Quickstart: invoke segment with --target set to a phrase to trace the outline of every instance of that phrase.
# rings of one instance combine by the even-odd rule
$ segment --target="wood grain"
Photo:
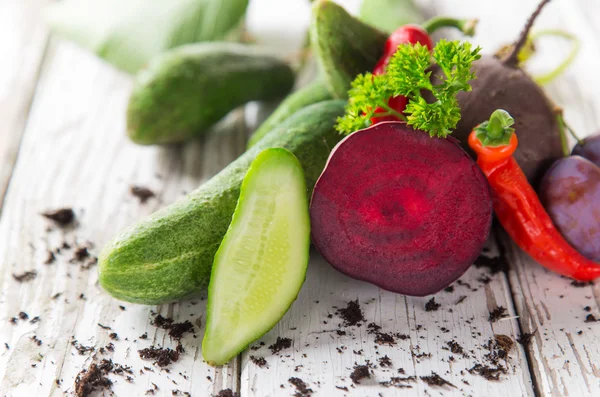
[[[42,22],[41,16],[42,6],[47,2],[43,0],[2,0],[0,5],[0,115],[2,119],[0,126],[0,210],[17,155],[19,146],[33,96],[41,63],[43,57],[48,35],[47,29]]]
[[[98,287],[96,268],[73,260],[75,247],[87,246],[93,256],[121,228],[182,196],[218,171],[243,150],[245,133],[242,114],[238,112],[206,138],[183,147],[139,147],[129,142],[124,132],[124,112],[131,84],[130,79],[77,47],[63,42],[52,44],[45,63],[0,224],[0,325],[0,389],[10,396],[35,396],[62,395],[63,391],[72,392],[76,375],[92,363],[108,358],[133,368],[132,382],[127,382],[124,376],[111,375],[114,393],[119,396],[141,395],[155,383],[159,389],[154,395],[171,395],[174,389],[194,395],[208,395],[226,388],[238,389],[238,361],[222,368],[211,368],[201,359],[200,344],[205,302],[196,301],[153,307],[124,304],[113,299]],[[141,361],[137,350],[153,345],[175,348],[176,342],[151,324],[151,310],[173,317],[177,321],[191,320],[198,338],[188,335],[182,341],[185,351],[180,360],[168,367],[169,373],[148,361]],[[60,229],[38,214],[45,210],[71,206],[77,215],[77,226]],[[129,193],[130,185],[141,185],[154,190],[156,197],[143,204]],[[54,251],[67,242],[72,249],[62,248],[53,264],[44,264],[48,250]],[[19,283],[12,276],[35,270],[38,276],[31,281]],[[73,337],[81,345],[94,347],[95,351],[80,355],[72,345]],[[23,310],[30,318],[10,324],[10,319]],[[98,348],[114,343],[114,352],[99,353]],[[108,337],[111,332],[118,332],[118,341]],[[33,339],[33,335],[42,341],[40,347]],[[149,338],[143,340],[138,337],[146,332]],[[98,324],[113,328],[107,331]]]

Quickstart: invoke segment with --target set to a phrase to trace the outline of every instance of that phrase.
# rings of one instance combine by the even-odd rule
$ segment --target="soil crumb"
[[[289,348],[292,346],[292,340],[289,338],[285,338],[277,337],[277,338],[276,342],[268,347],[271,350],[272,354],[276,354],[280,352],[280,351],[284,349]]]
[[[106,377],[113,368],[113,363],[109,360],[103,360],[98,364],[92,363],[87,370],[85,369],[78,374],[75,380],[75,397],[88,397],[95,391],[99,391],[110,390],[112,385],[112,381]]]
[[[268,368],[266,359],[264,357],[260,357],[250,356],[251,361],[256,365],[261,368],[267,367]]]
[[[532,338],[534,335],[536,331],[532,332],[534,333],[523,333],[515,340],[519,343],[525,347],[528,347],[531,342]]]
[[[488,320],[493,323],[497,321],[502,318],[507,317],[506,310],[507,309],[502,306],[498,306],[498,307],[489,313],[489,317]]]
[[[355,383],[359,385],[361,380],[366,378],[370,378],[369,366],[365,365],[356,365],[350,375],[351,380]]]
[[[215,397],[239,397],[239,395],[231,390],[232,389],[223,389],[225,390],[221,390]]]
[[[295,377],[290,377],[288,380],[289,383],[293,385],[296,389],[296,394],[295,392],[294,397],[308,397],[312,395],[313,391],[312,389],[308,388],[308,386],[302,379]]]
[[[348,302],[346,307],[337,310],[336,314],[342,318],[344,322],[344,326],[358,326],[363,325],[360,323],[366,321],[362,310],[358,300],[350,301]]]
[[[430,386],[441,387],[448,385],[454,388],[457,388],[453,384],[447,381],[434,372],[429,376],[421,376],[420,379],[422,380]]]
[[[178,361],[180,354],[180,350],[179,345],[176,351],[168,348],[158,348],[154,346],[149,347],[138,351],[139,355],[142,359],[149,360],[154,360],[153,364],[156,364],[161,367],[168,366],[172,362]]]
[[[508,271],[508,265],[506,260],[502,256],[492,257],[494,258],[487,257],[482,255],[477,258],[474,263],[476,268],[485,268],[493,275],[502,272]]]
[[[130,192],[133,196],[137,197],[142,204],[148,201],[149,198],[155,197],[155,193],[151,190],[148,188],[141,186],[134,185],[130,187]]]
[[[573,280],[570,284],[574,287],[581,288],[594,285],[593,281],[581,281]]]
[[[72,223],[75,218],[75,212],[70,208],[63,208],[57,210],[47,211],[41,214],[43,216],[53,221],[60,226],[66,226]]]
[[[425,309],[427,312],[432,311],[437,311],[441,306],[441,304],[437,303],[435,300],[435,298],[432,298],[426,303],[425,308]]]
[[[392,367],[393,365],[391,359],[386,355],[378,359],[380,367]]]
[[[17,282],[21,283],[30,281],[36,278],[37,277],[37,273],[34,269],[33,271],[25,271],[24,273],[20,274],[12,274],[12,276]]]
[[[589,314],[585,317],[587,318],[583,321],[586,323],[594,322],[598,321],[594,315],[593,314]]]

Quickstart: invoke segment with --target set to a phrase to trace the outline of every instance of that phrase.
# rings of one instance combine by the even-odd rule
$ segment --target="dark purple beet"
[[[331,154],[327,164],[314,189],[311,204],[311,225],[313,242],[322,255],[333,267],[354,278],[370,282],[388,290],[409,295],[422,296],[440,291],[461,276],[479,255],[487,238],[491,226],[492,206],[488,182],[476,164],[453,139],[432,138],[424,132],[414,130],[401,123],[385,122],[354,133],[339,143]]]
[[[472,64],[477,78],[471,82],[473,90],[469,92],[460,92],[458,97],[462,118],[452,135],[461,141],[464,148],[473,155],[467,144],[468,137],[473,128],[487,119],[492,112],[497,109],[503,109],[509,112],[515,119],[514,127],[520,143],[514,155],[530,182],[536,185],[546,170],[550,167],[553,162],[562,156],[560,133],[552,105],[540,87],[523,71],[515,67],[508,66],[494,57],[485,56]]]
[[[473,154],[467,144],[468,137],[473,128],[487,119],[494,110],[503,109],[509,112],[516,120],[514,127],[519,140],[519,144],[514,156],[530,182],[535,186],[553,162],[562,156],[561,137],[554,107],[541,88],[533,81],[529,75],[518,67],[517,55],[524,45],[535,20],[549,0],[541,0],[529,19],[519,37],[507,55],[502,60],[492,56],[485,56],[472,64],[477,78],[471,82],[472,91],[459,93],[458,97],[462,118],[453,134],[463,145],[472,156]],[[439,70],[434,69],[433,75],[440,74]]]
[[[555,225],[567,241],[582,254],[592,260],[600,262],[600,168],[590,161],[580,156],[571,156],[559,160],[549,169],[542,181],[539,192],[540,198]]]
[[[600,167],[600,135],[590,136],[583,139],[581,143],[577,143],[573,149],[571,154],[581,156],[589,160],[596,165]]]

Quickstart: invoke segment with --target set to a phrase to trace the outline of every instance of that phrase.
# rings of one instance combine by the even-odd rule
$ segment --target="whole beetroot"
[[[453,134],[455,138],[459,139],[466,150],[473,155],[467,144],[468,137],[473,127],[481,123],[496,109],[504,109],[514,116],[516,121],[514,126],[519,140],[519,146],[514,155],[532,185],[538,184],[544,172],[562,155],[561,136],[554,107],[543,91],[526,72],[519,68],[517,55],[525,43],[528,34],[535,19],[549,0],[543,0],[528,21],[520,37],[508,55],[502,59],[492,56],[484,56],[472,64],[477,78],[471,82],[472,91],[459,93],[457,97],[460,105],[462,118]],[[435,68],[432,75],[436,75],[437,70]]]

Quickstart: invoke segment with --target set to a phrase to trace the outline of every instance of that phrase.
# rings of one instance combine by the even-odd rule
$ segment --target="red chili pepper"
[[[395,30],[386,41],[384,49],[384,54],[378,62],[373,71],[373,75],[380,75],[385,73],[389,61],[396,51],[399,45],[407,43],[415,44],[418,43],[428,47],[431,52],[433,45],[433,41],[425,29],[417,25],[404,25]],[[407,101],[406,97],[402,96],[397,96],[389,99],[388,106],[399,113],[403,113],[406,107]],[[376,124],[385,121],[398,121],[398,118],[392,115],[377,117],[371,117],[372,124]],[[375,113],[387,113],[385,109],[379,107],[375,109]]]
[[[515,122],[505,110],[496,110],[490,118],[472,131],[468,139],[469,145],[477,155],[477,163],[486,176],[491,186],[494,209],[499,221],[513,241],[539,263],[549,269],[565,276],[581,281],[589,281],[600,277],[600,264],[587,259],[567,243],[556,228],[521,169],[512,155],[517,147],[517,137],[511,125]]]

